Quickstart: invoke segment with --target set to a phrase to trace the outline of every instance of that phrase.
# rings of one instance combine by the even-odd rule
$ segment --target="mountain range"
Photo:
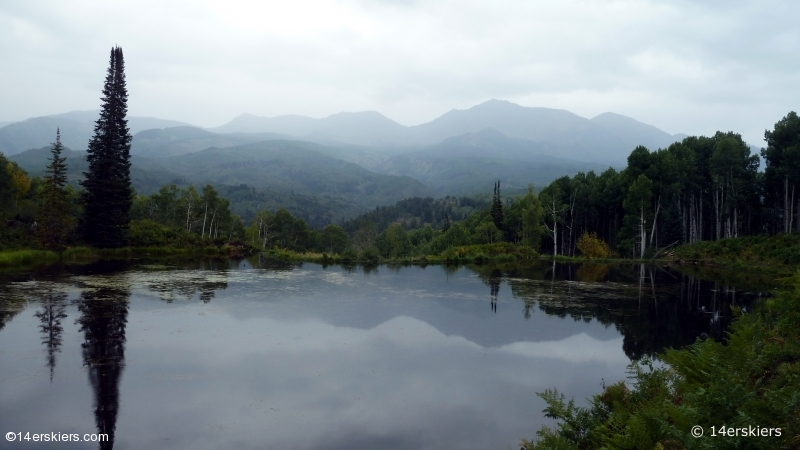
[[[509,137],[524,139],[550,146],[555,156],[571,159],[612,164],[622,164],[632,149],[641,144],[654,150],[681,140],[685,135],[673,135],[628,117],[612,113],[604,113],[592,119],[586,119],[565,110],[536,107],[524,107],[507,101],[490,100],[465,110],[452,110],[429,122],[411,127],[404,126],[376,112],[340,113],[320,119],[289,115],[266,118],[245,114],[224,125],[210,130],[223,133],[238,132],[268,132],[279,133],[314,142],[338,145],[347,144],[371,147],[408,147],[437,144],[447,138],[477,132],[491,128]]]
[[[245,114],[220,127],[205,129],[181,122],[148,117],[128,117],[132,135],[132,180],[137,192],[148,194],[171,182],[182,186],[210,183],[238,198],[233,210],[245,216],[262,208],[284,206],[313,224],[340,220],[373,208],[413,196],[468,195],[485,191],[499,178],[505,191],[523,190],[530,182],[540,188],[559,177],[592,170],[599,172],[611,166],[623,167],[632,149],[641,144],[653,150],[682,139],[684,135],[672,135],[628,117],[606,112],[589,120],[564,110],[525,107],[501,100],[491,100],[464,110],[453,110],[429,122],[410,127],[399,124],[374,111],[336,114],[320,119],[291,115],[266,118]],[[75,150],[68,153],[71,183],[81,179],[86,167],[84,151],[91,136],[99,111],[76,111],[63,114],[33,118],[0,126],[0,151],[34,175],[43,173],[57,126],[61,131],[62,143]]]
[[[200,150],[204,148],[245,144],[267,139],[296,139],[339,147],[354,146],[381,150],[381,153],[417,150],[421,147],[437,144],[448,138],[479,132],[491,128],[510,138],[524,139],[549,147],[549,154],[568,159],[615,165],[623,165],[629,152],[639,144],[652,149],[662,148],[682,139],[686,135],[673,135],[628,117],[612,113],[604,113],[591,119],[584,118],[565,110],[535,107],[525,107],[503,100],[490,100],[465,110],[452,110],[427,123],[408,127],[393,121],[377,112],[343,112],[320,119],[291,115],[268,118],[244,114],[221,126],[197,132],[192,135],[190,130],[181,130],[182,136],[165,137],[153,132],[134,138],[134,147],[140,146],[142,155],[155,150],[154,155],[161,154],[155,147],[173,145],[177,140],[195,139],[191,144],[184,142],[182,148],[171,148],[164,156]],[[0,152],[9,155],[48,145],[54,138],[55,127],[61,127],[64,145],[78,150],[85,149],[92,132],[98,111],[76,111],[63,114],[33,118],[9,124],[0,129]],[[147,117],[129,117],[129,125],[133,135],[145,130],[192,126],[186,123]]]
[[[60,129],[63,143],[67,147],[78,150],[85,150],[89,141],[93,135],[95,122],[99,115],[99,111],[75,111],[62,114],[32,118],[8,124],[0,128],[0,151],[6,155],[13,155],[29,149],[35,149],[46,146],[55,141],[56,129]],[[128,124],[132,134],[149,129],[183,126],[189,125],[183,122],[147,117],[135,117],[128,117]]]

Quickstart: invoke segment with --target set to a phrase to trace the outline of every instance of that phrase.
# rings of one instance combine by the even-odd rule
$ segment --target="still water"
[[[624,380],[630,361],[707,336],[721,338],[731,318],[730,305],[750,306],[760,295],[656,267],[544,264],[525,268],[459,267],[324,267],[316,264],[276,265],[257,259],[241,261],[164,264],[102,262],[87,266],[4,276],[0,281],[0,432],[106,434],[108,443],[0,441],[0,448],[236,449],[515,449],[521,437],[531,438],[542,424],[553,425],[541,412],[545,404],[535,394],[553,386],[583,404],[605,384]]]

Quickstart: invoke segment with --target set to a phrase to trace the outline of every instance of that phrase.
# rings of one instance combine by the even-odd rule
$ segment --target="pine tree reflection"
[[[484,282],[490,286],[490,302],[491,310],[495,313],[497,313],[497,306],[499,290],[503,275],[501,270],[497,268],[490,268],[487,272],[479,271],[479,274]]]
[[[59,294],[49,293],[42,301],[42,308],[34,314],[40,321],[40,329],[42,333],[42,344],[46,346],[47,358],[47,365],[50,370],[50,381],[53,381],[56,362],[56,354],[60,352],[62,340],[63,327],[60,322],[67,317],[66,310],[66,294]]]
[[[84,365],[88,367],[89,381],[94,393],[95,419],[98,433],[108,435],[108,441],[99,443],[99,449],[113,449],[119,403],[119,385],[124,366],[125,334],[130,293],[130,288],[123,282],[116,282],[113,287],[105,285],[84,291],[77,307],[82,315],[78,321],[84,334],[84,341],[82,345]]]

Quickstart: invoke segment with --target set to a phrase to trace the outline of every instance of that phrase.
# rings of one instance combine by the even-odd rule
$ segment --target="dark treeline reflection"
[[[148,270],[148,276],[143,278],[143,283],[149,291],[154,293],[160,298],[168,303],[178,300],[192,300],[197,296],[203,303],[209,303],[216,295],[216,291],[228,289],[228,270],[236,269],[243,265],[242,261],[216,259],[218,260],[196,260],[173,262],[168,265],[156,264],[141,264],[137,268]],[[174,270],[178,268],[183,270]]]
[[[47,366],[50,370],[50,381],[53,381],[56,363],[56,354],[60,352],[63,331],[62,320],[67,317],[66,310],[67,295],[62,293],[50,293],[42,299],[41,309],[34,314],[40,321],[40,330],[42,334],[42,343],[45,347],[47,358]]]
[[[740,291],[733,287],[655,266],[643,265],[612,266],[586,263],[581,265],[571,264],[547,264],[503,270],[487,267],[472,267],[489,287],[492,309],[496,312],[500,277],[510,285],[513,297],[523,301],[522,314],[528,319],[536,308],[545,314],[589,322],[594,319],[607,326],[615,326],[623,336],[623,350],[629,358],[634,359],[659,353],[668,348],[676,348],[692,343],[698,338],[712,337],[721,341],[725,339],[725,331],[734,317],[732,306],[746,308],[762,294]]]
[[[217,290],[222,290],[227,288],[229,283],[224,279],[218,279],[224,277],[224,272],[213,272],[213,279],[204,276],[203,272],[196,273],[186,272],[187,275],[191,274],[195,276],[176,277],[164,278],[149,284],[149,290],[158,294],[161,299],[169,303],[173,302],[177,298],[193,299],[195,295],[199,294],[199,299],[205,303],[210,302],[215,296]]]
[[[113,449],[119,405],[119,385],[125,363],[124,352],[126,339],[125,335],[130,295],[130,285],[122,278],[115,277],[98,286],[92,286],[81,294],[78,305],[81,316],[77,321],[84,336],[82,347],[83,361],[88,370],[89,381],[94,393],[94,411],[97,433],[108,435],[108,441],[99,443],[99,449]]]

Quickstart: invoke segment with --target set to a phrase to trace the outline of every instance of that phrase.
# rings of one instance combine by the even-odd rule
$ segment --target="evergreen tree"
[[[503,212],[503,208],[500,191],[500,181],[498,180],[494,187],[494,193],[491,208],[490,214],[495,225],[498,230],[503,231],[504,216]]]
[[[445,212],[442,230],[443,232],[447,232],[450,228],[452,224],[451,225],[451,220],[449,214]]]
[[[677,199],[669,202],[669,205],[664,212],[663,223],[663,233],[661,246],[666,247],[674,244],[678,245],[683,242],[684,230],[680,211],[678,207]]]
[[[66,158],[61,156],[64,147],[60,139],[60,129],[57,129],[56,142],[52,144],[51,152],[52,156],[51,162],[47,167],[46,172],[47,176],[44,182],[44,195],[42,213],[39,225],[39,234],[43,245],[47,248],[60,250],[65,247],[68,234],[72,221],[69,212],[69,199],[66,191],[67,177],[67,166],[65,162]]]
[[[111,50],[110,63],[102,93],[103,105],[87,150],[88,172],[84,173],[86,179],[81,183],[85,190],[81,199],[85,209],[81,227],[88,242],[100,248],[119,247],[125,245],[130,219],[130,212],[133,202],[133,195],[130,179],[130,147],[132,138],[126,120],[128,95],[125,82],[123,52],[121,48],[116,47]]]

